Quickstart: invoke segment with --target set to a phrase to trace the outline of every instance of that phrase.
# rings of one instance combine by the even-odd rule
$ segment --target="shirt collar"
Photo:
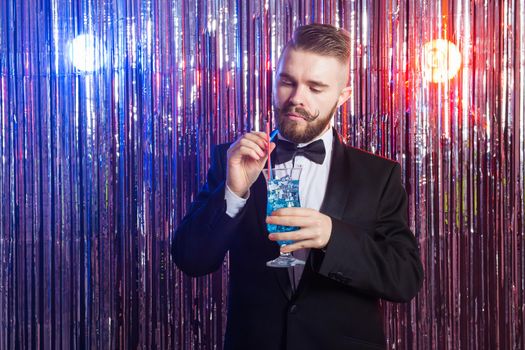
[[[330,127],[320,135],[310,141],[305,143],[301,143],[297,144],[297,147],[303,147],[320,139],[322,139],[323,142],[325,147],[326,155],[323,164],[325,164],[327,160],[331,160],[331,154],[333,146],[333,129],[334,128]],[[278,138],[286,141],[291,142],[280,134],[280,132],[279,131],[277,136]]]

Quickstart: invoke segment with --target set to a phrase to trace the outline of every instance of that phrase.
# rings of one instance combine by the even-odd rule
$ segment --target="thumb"
[[[272,142],[270,142],[270,149],[269,153],[271,154],[276,147],[276,143]]]
[[[266,163],[266,159],[267,160],[269,155],[273,152],[276,147],[276,144],[273,142],[271,142],[269,146],[269,153],[262,159],[264,163],[265,161]]]
[[[269,146],[269,153],[264,156],[266,157],[264,157],[259,160],[259,165],[261,166],[261,170],[263,168],[268,159],[268,156],[273,152],[276,147],[276,144],[273,142],[271,142]]]

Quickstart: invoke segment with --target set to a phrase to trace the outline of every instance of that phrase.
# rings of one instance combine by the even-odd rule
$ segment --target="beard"
[[[291,103],[285,104],[280,110],[277,106],[273,106],[276,112],[276,123],[280,134],[288,140],[297,144],[310,142],[318,136],[325,130],[337,108],[337,101],[327,115],[320,116],[319,110],[314,116],[301,107],[296,107]],[[301,127],[299,122],[295,120],[291,120],[285,115],[292,112],[299,115],[306,121],[306,127]]]

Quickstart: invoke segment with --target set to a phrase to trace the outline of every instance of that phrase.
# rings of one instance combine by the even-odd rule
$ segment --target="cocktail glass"
[[[264,175],[267,181],[267,216],[269,216],[275,211],[282,208],[293,207],[300,207],[299,190],[299,179],[302,169],[298,167],[292,168],[281,168],[263,169]],[[305,265],[304,261],[296,258],[290,253],[280,253],[279,257],[266,263],[268,267],[291,267],[300,264]],[[267,224],[268,233],[287,232],[294,231],[299,229],[299,227]],[[277,241],[280,247],[293,243],[295,241]]]

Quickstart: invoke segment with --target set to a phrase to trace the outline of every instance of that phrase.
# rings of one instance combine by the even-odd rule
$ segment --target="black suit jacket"
[[[234,219],[225,214],[226,206],[224,196],[227,145],[220,145],[214,150],[206,184],[176,231],[172,247],[173,257],[178,267],[190,276],[202,276],[220,268],[228,250],[230,255],[230,269],[228,309],[228,320],[225,338],[225,349],[299,349],[381,349],[385,347],[382,312],[379,306],[379,298],[404,303],[414,297],[422,285],[423,273],[416,240],[407,225],[406,194],[401,183],[400,164],[345,145],[336,134],[328,183],[324,201],[320,211],[332,218],[332,232],[326,251],[311,249],[297,292],[293,293],[287,270],[267,267],[265,262],[278,256],[278,244],[268,240],[265,221],[266,205],[266,189],[264,177],[260,175],[250,190],[250,196],[245,206]]]

